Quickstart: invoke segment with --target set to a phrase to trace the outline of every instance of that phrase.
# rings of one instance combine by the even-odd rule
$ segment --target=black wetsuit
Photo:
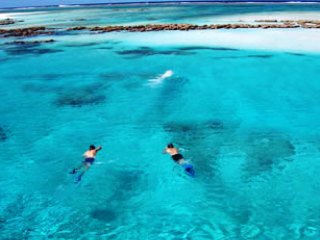
[[[183,160],[183,156],[181,154],[177,153],[178,154],[175,154],[171,156],[172,158],[175,162],[179,162],[182,158]]]
[[[85,157],[84,163],[87,164],[88,164],[88,163],[92,165],[95,159],[96,158],[91,157],[87,157],[86,159]]]

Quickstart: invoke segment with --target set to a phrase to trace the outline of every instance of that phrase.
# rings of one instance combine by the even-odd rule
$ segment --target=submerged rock
[[[251,58],[270,58],[274,56],[272,55],[266,54],[263,54],[259,55],[249,55],[246,57]]]
[[[29,54],[40,55],[44,54],[53,53],[63,52],[63,50],[57,49],[41,48],[37,48],[38,44],[33,45],[31,44],[27,44],[29,45],[24,45],[11,47],[5,48],[4,51],[9,55],[22,55]]]
[[[208,120],[210,121],[197,122],[191,123],[193,122],[169,122],[164,124],[163,127],[166,132],[186,133],[194,131],[211,130],[223,129],[224,127],[224,125],[222,121],[218,120]]]
[[[3,50],[8,54],[11,55],[35,54],[42,54],[53,53],[62,52],[62,50],[58,49],[40,48],[41,44],[46,43],[52,43],[56,41],[53,39],[47,39],[49,40],[45,40],[25,41],[17,41],[9,42],[5,43]]]
[[[71,19],[71,21],[86,21],[88,19],[82,18],[74,18],[76,19]]]
[[[58,97],[58,98],[55,102],[56,105],[59,106],[64,106],[81,107],[87,105],[92,105],[99,104],[105,101],[106,97],[103,95],[96,94],[92,93],[83,93],[69,92],[71,93],[66,93]]]
[[[186,52],[181,50],[158,50],[147,47],[142,47],[137,49],[131,50],[129,50],[117,51],[117,54],[122,55],[126,55],[138,57],[144,56],[161,55],[190,55],[195,53]]]
[[[39,35],[44,34],[53,34],[53,32],[48,30],[46,27],[42,26],[38,27],[21,28],[15,29],[0,29],[0,35],[2,35],[4,37],[27,37]]]
[[[0,25],[8,25],[13,24],[16,22],[12,19],[6,18],[8,19],[0,20]]]
[[[169,123],[165,123],[163,126],[163,127],[166,132],[179,133],[186,133],[191,132],[196,129],[196,126],[192,125],[194,124],[185,123],[171,122]]]
[[[2,142],[6,141],[8,137],[4,128],[0,127],[0,142]]]
[[[52,43],[56,41],[53,39],[49,39],[47,40],[43,40],[27,41],[18,41],[8,42],[4,44],[13,45],[40,45],[42,43]]]
[[[106,73],[100,74],[100,78],[104,80],[111,81],[120,81],[125,80],[127,76],[125,76],[127,75],[121,72],[115,72],[113,73]]]
[[[81,43],[77,43],[67,44],[63,45],[66,47],[86,47],[95,46],[99,44],[100,43],[92,42],[85,42]]]
[[[96,83],[88,86],[86,86],[75,88],[68,89],[58,95],[58,97],[55,101],[54,103],[58,106],[64,106],[81,107],[87,105],[92,105],[99,104],[105,101],[106,97],[105,96],[102,92],[102,90],[105,86],[104,84]]]
[[[278,133],[274,133],[252,133],[247,139],[244,143],[246,144],[244,148],[247,156],[247,163],[245,166],[245,170],[251,175],[256,175],[262,172],[270,170],[275,166],[279,164],[284,160],[289,160],[289,158],[295,154],[295,148],[294,146],[287,137]]]
[[[95,209],[89,213],[91,217],[100,221],[107,222],[111,222],[117,219],[117,215],[115,211],[112,209],[102,209],[98,208],[100,209]]]
[[[193,50],[197,50],[195,51],[204,50],[221,51],[237,51],[238,49],[231,48],[221,47],[205,47],[199,46],[196,46],[192,47],[181,47],[177,49],[186,51]]]
[[[255,20],[255,22],[279,22],[275,19],[270,19],[268,20]]]

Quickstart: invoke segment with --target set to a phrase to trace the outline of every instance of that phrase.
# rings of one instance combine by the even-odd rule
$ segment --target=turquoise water
[[[125,42],[126,32],[117,37],[99,38],[88,35],[85,41],[77,41],[77,36],[55,35],[56,43],[28,46],[2,44],[0,52],[0,147],[1,170],[0,181],[0,239],[247,239],[320,239],[320,204],[318,171],[320,167],[320,111],[319,54],[253,50],[204,46],[151,46]],[[80,184],[74,184],[69,171],[81,162],[83,153],[90,144],[103,145],[103,150],[98,154],[96,162],[84,176]],[[196,178],[187,177],[162,150],[171,141],[179,147],[185,158],[193,163],[197,174]],[[152,80],[170,69],[173,75],[155,84]]]

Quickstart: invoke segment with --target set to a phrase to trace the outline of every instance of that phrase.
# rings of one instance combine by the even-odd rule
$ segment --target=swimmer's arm
[[[164,154],[168,153],[167,148],[165,148],[162,153]]]
[[[97,152],[101,150],[102,148],[102,146],[100,146],[96,148],[95,151]]]

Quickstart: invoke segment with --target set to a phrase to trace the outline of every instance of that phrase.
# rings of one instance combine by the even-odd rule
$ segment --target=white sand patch
[[[220,16],[216,17],[212,16],[211,20],[212,22],[221,21],[230,21],[235,22],[240,21],[249,22],[253,22],[256,20],[309,20],[320,20],[320,16],[319,12],[304,12],[299,11],[295,12],[278,12],[258,13],[244,14],[236,15]],[[205,19],[209,22],[210,19]]]
[[[320,39],[320,29],[233,29],[225,30],[207,30],[185,31],[170,31],[148,32],[114,32],[102,34],[84,34],[76,36],[62,36],[57,39],[60,43],[64,42],[71,43],[102,42],[115,41],[138,47],[141,46],[157,47],[164,46],[204,46],[221,47],[242,49],[255,50],[278,51],[304,52],[309,53],[320,53],[320,45],[318,40]]]
[[[94,36],[100,38],[106,37],[109,38],[115,38],[128,44],[144,46],[162,46],[166,45],[171,46],[179,46],[183,45],[188,46],[204,46],[229,47],[243,49],[261,50],[282,51],[309,52],[320,52],[320,45],[317,40],[320,39],[320,30],[314,29],[238,29],[236,30],[214,30],[192,31],[185,32],[181,31],[145,32],[147,33],[118,33],[106,34],[99,36]]]

